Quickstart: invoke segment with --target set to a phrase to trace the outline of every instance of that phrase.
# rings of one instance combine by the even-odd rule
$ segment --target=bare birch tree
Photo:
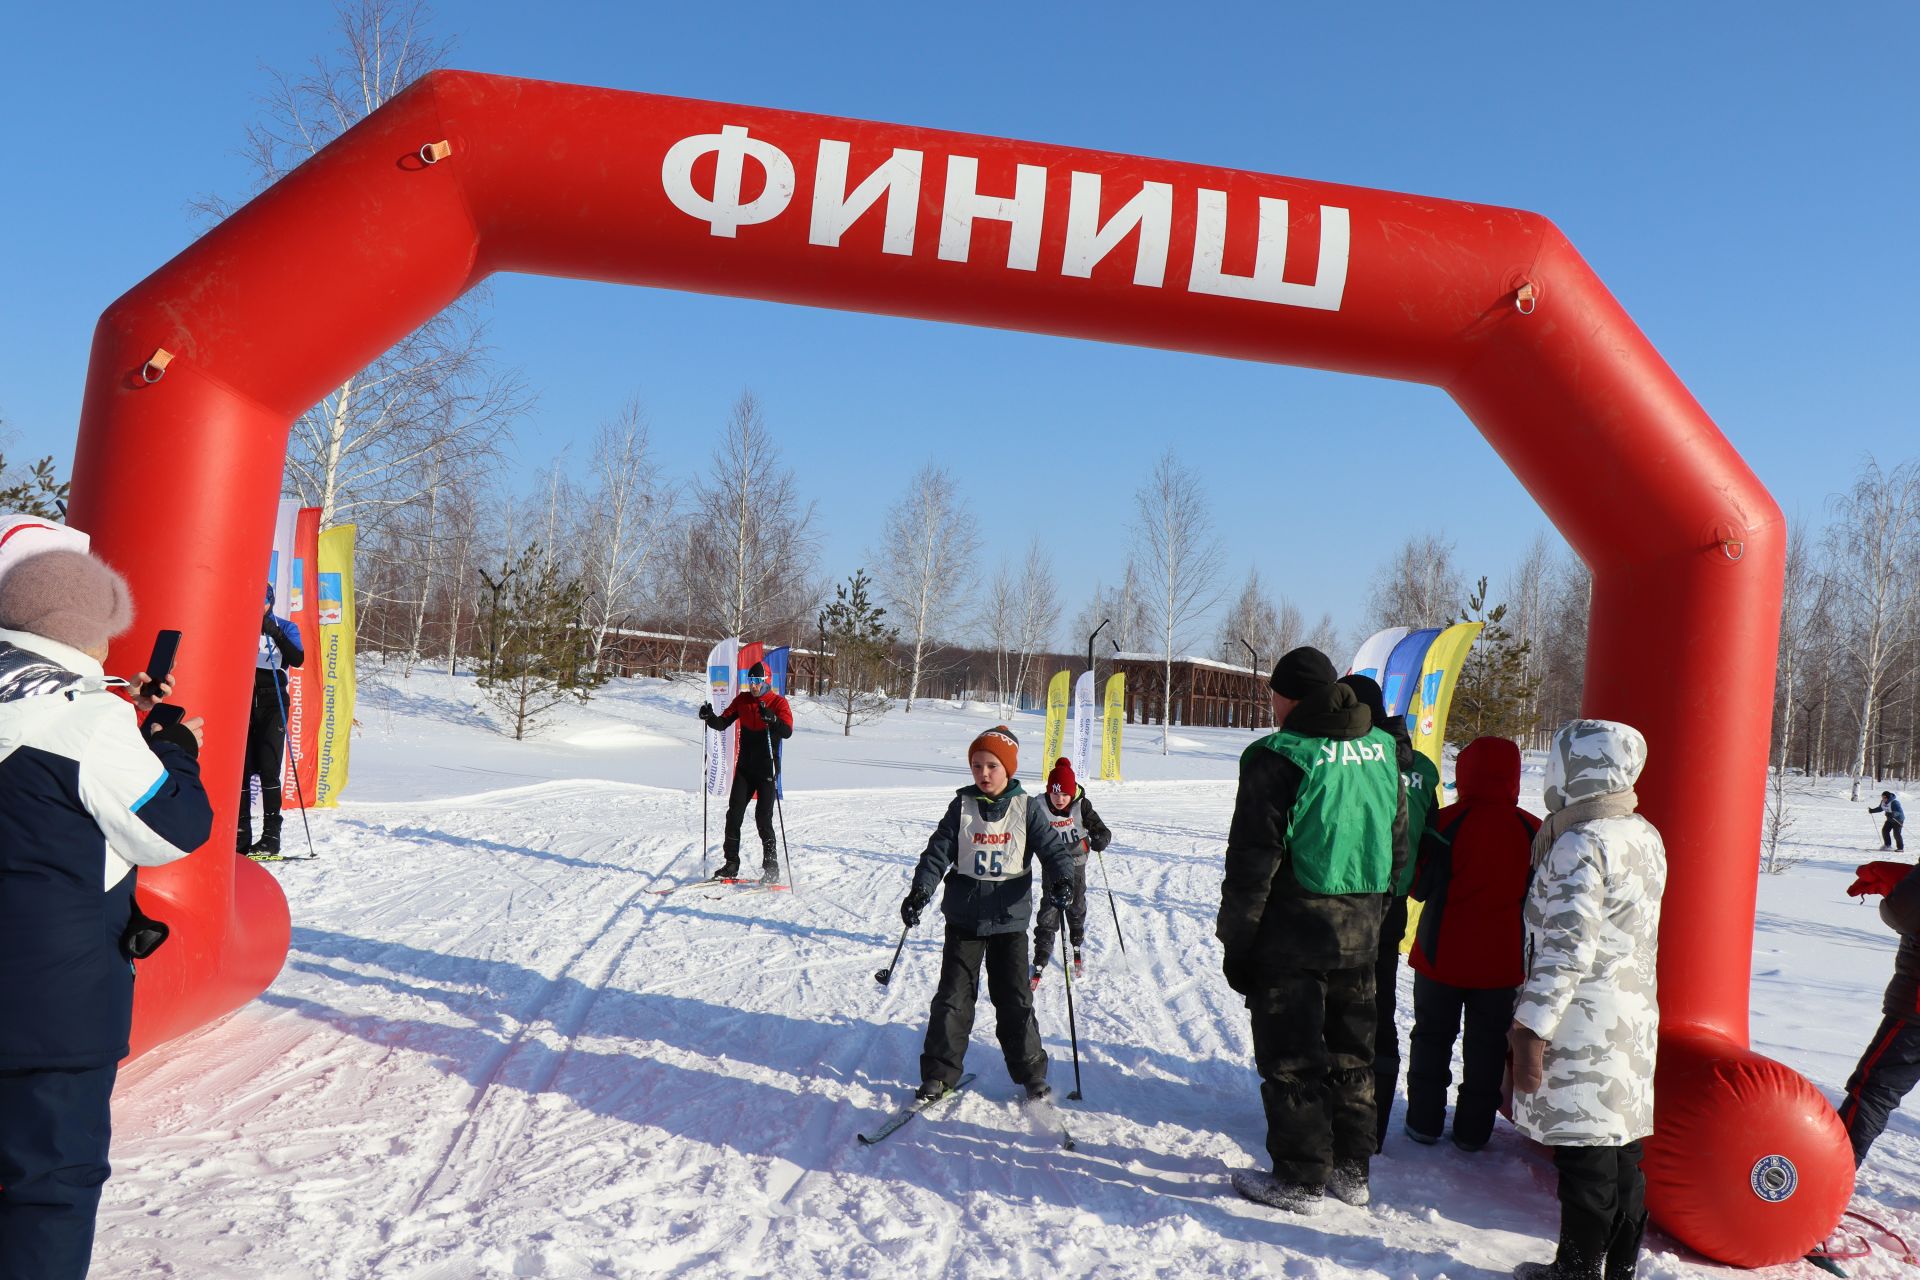
[[[812,505],[800,501],[793,471],[785,466],[753,393],[743,391],[733,408],[707,475],[693,485],[687,585],[693,599],[692,617],[712,635],[789,639],[809,632],[819,591],[814,579],[816,552]]]
[[[1129,560],[1119,586],[1110,589],[1096,583],[1090,599],[1075,620],[1075,637],[1080,638],[1090,635],[1105,621],[1108,625],[1101,634],[1103,642],[1122,652],[1142,652],[1151,639],[1151,626],[1138,567]]]
[[[529,402],[517,374],[496,368],[472,294],[432,319],[327,395],[293,424],[285,478],[286,489],[321,509],[322,528],[350,522],[363,525],[363,539],[377,547],[377,533],[388,516],[426,496],[430,472],[482,471],[495,462],[512,423]],[[416,0],[352,0],[336,9],[342,46],[297,74],[274,72],[261,120],[247,128],[245,151],[259,190],[268,187],[429,71],[445,65],[452,43],[433,34],[431,9]],[[233,212],[234,203],[211,196],[198,202],[199,213],[217,220]]]
[[[597,493],[583,511],[579,537],[589,594],[587,609],[592,667],[599,672],[607,634],[615,619],[628,612],[641,585],[646,582],[671,526],[675,494],[662,478],[660,461],[652,449],[649,423],[638,399],[628,401],[612,421],[600,425],[592,457]]]
[[[1170,450],[1158,460],[1147,481],[1136,493],[1135,554],[1148,587],[1148,607],[1164,663],[1162,750],[1167,753],[1171,727],[1172,664],[1177,649],[1187,643],[1189,628],[1219,600],[1218,580],[1223,558],[1222,547],[1211,531],[1211,520],[1198,474],[1185,467]]]
[[[1214,658],[1235,667],[1244,664],[1257,670],[1263,659],[1269,666],[1301,632],[1301,621],[1298,609],[1290,604],[1284,606],[1291,614],[1291,626],[1283,628],[1282,610],[1268,595],[1261,584],[1258,568],[1250,570],[1241,592],[1222,619],[1216,636]]]
[[[1004,713],[1009,715],[1018,697],[1009,699],[1018,629],[1018,586],[1011,567],[1003,560],[986,590],[979,620],[980,632],[987,648],[994,654],[996,694]]]
[[[1870,457],[1851,490],[1833,500],[1835,522],[1827,530],[1827,559],[1835,606],[1842,616],[1837,638],[1856,666],[1855,712],[1856,746],[1851,767],[1852,798],[1858,800],[1861,781],[1867,772],[1879,704],[1893,693],[1908,673],[1898,670],[1895,663],[1902,626],[1915,601],[1912,580],[1916,558],[1920,553],[1920,466],[1908,462],[1886,472]]]
[[[1017,694],[1024,694],[1030,674],[1035,670],[1042,655],[1052,650],[1061,616],[1057,583],[1045,547],[1036,536],[1029,544],[1019,579],[1012,587],[1013,643],[1018,654],[1013,687]]]
[[[951,624],[956,603],[963,598],[972,580],[969,552],[976,535],[976,522],[958,498],[955,479],[944,467],[928,463],[910,480],[906,495],[888,511],[877,561],[879,593],[896,621],[909,652],[909,669],[904,711],[910,714],[925,670],[941,649],[942,632]]]
[[[1454,564],[1452,543],[1440,535],[1430,533],[1410,537],[1398,548],[1389,564],[1374,578],[1369,599],[1371,628],[1438,626],[1456,615],[1463,597],[1462,577]]]

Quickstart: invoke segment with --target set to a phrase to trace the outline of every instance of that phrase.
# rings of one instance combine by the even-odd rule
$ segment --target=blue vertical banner
[[[765,651],[762,660],[767,669],[772,686],[783,698],[788,696],[789,667],[790,663],[790,645]],[[780,767],[776,774],[776,795],[784,797],[784,752],[780,757]]]
[[[1415,697],[1427,652],[1441,632],[1437,627],[1410,631],[1395,644],[1388,657],[1379,681],[1382,687],[1384,707],[1389,718],[1406,714]]]

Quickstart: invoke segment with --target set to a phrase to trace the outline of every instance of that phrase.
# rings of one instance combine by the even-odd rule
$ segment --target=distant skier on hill
[[[723,836],[723,862],[713,878],[732,879],[739,877],[743,818],[748,801],[756,798],[755,823],[763,844],[762,882],[773,883],[780,879],[779,851],[774,828],[775,786],[780,767],[780,743],[793,733],[793,713],[787,699],[772,689],[766,666],[756,661],[747,673],[746,686],[719,715],[705,701],[698,706],[698,715],[709,728],[719,733],[737,722],[741,725],[739,752],[729,797]]]
[[[1045,811],[1048,822],[1068,840],[1074,855],[1073,900],[1064,912],[1072,951],[1073,976],[1078,979],[1083,971],[1082,950],[1087,916],[1086,897],[1086,874],[1089,851],[1102,852],[1111,842],[1111,833],[1079,785],[1068,757],[1059,757],[1048,776]],[[1050,903],[1043,903],[1036,924],[1029,986],[1037,988],[1049,960],[1061,923],[1061,912]]]
[[[1900,802],[1891,791],[1882,791],[1881,804],[1870,809],[1869,814],[1886,814],[1882,830],[1883,848],[1904,851],[1903,829],[1904,823],[1904,811]]]

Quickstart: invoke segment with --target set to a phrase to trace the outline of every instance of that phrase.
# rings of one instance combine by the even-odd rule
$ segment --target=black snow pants
[[[1263,988],[1248,995],[1254,1051],[1267,1123],[1267,1146],[1276,1178],[1289,1182],[1322,1186],[1335,1165],[1367,1164],[1377,1142],[1373,1082],[1375,1007],[1373,965],[1342,969],[1277,971],[1261,975]]]
[[[88,1272],[102,1185],[109,1175],[110,1099],[118,1065],[72,1070],[0,1070],[0,1279],[14,1280],[81,1280]]]
[[[1087,914],[1086,892],[1087,854],[1081,853],[1074,857],[1073,900],[1066,913],[1070,945],[1077,950],[1084,943]],[[1054,942],[1060,928],[1060,911],[1044,900],[1037,915],[1033,946],[1032,965],[1043,968],[1052,956]]]
[[[1406,897],[1394,897],[1382,925],[1375,974],[1374,1094],[1376,1114],[1376,1152],[1383,1149],[1401,1066],[1396,1018],[1399,969],[1401,961],[1400,942],[1406,931],[1408,910]]]
[[[1047,1079],[1048,1062],[1037,1024],[1028,977],[1028,942],[1025,930],[979,935],[948,925],[940,975],[932,1002],[921,1064],[922,1081],[940,1080],[950,1086],[958,1083],[975,1018],[981,963],[985,961],[989,994],[995,1010],[997,1035],[1010,1078],[1019,1085]]]
[[[1559,1174],[1558,1196],[1561,1206],[1561,1222],[1555,1264],[1558,1277],[1574,1280],[1631,1280],[1647,1220],[1644,1176],[1640,1169],[1641,1145],[1638,1141],[1621,1146],[1554,1148],[1554,1161]]]
[[[1416,972],[1414,976],[1414,1025],[1411,1037],[1405,1123],[1409,1129],[1436,1140],[1443,1132],[1454,1045],[1465,1023],[1462,1076],[1455,1104],[1452,1135],[1456,1146],[1475,1151],[1489,1141],[1499,1104],[1517,989],[1459,989]]]
[[[269,833],[277,840],[282,821],[282,769],[286,751],[286,728],[280,690],[270,683],[256,680],[248,723],[238,815],[237,849],[244,853],[252,843],[250,779],[258,775],[261,790],[263,835]]]
[[[1920,1079],[1920,1021],[1888,1016],[1882,1022],[1847,1083],[1845,1095],[1839,1107],[1839,1115],[1848,1133],[1857,1166],[1864,1161],[1870,1147],[1885,1129],[1892,1112]]]
[[[1883,824],[1883,849],[1892,849],[1904,852],[1903,823],[1889,816]]]
[[[764,847],[764,866],[778,868],[778,855],[774,824],[776,794],[774,782],[755,780],[743,770],[736,770],[729,795],[723,834],[723,854],[726,865],[737,867],[741,848],[743,820],[749,800],[755,800],[755,824]]]

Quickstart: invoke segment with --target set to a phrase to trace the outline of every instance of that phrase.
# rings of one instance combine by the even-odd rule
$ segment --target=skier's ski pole
[[[702,795],[702,878],[707,877],[710,848],[709,839],[709,801],[707,775],[707,752],[710,748],[710,730],[706,729],[703,722],[702,752],[699,788]]]
[[[1117,904],[1111,891],[1110,880],[1104,862],[1104,852],[1098,852],[1102,873],[1103,885],[1108,896],[1116,928],[1116,934],[1123,956],[1126,951],[1123,933],[1117,911]]]
[[[874,976],[876,981],[883,986],[888,985],[898,962],[911,926],[904,926],[891,961],[888,966],[876,972]]]
[[[1071,969],[1066,956],[1067,947],[1060,947],[1060,958],[1066,991],[1070,1037],[1074,1070],[1075,1086],[1073,1092],[1068,1095],[1070,1100],[1082,1100],[1081,1076],[1077,1045],[1077,1036],[1072,989]]]
[[[310,858],[317,856],[312,843],[306,803],[298,772],[297,757],[289,736],[287,723],[288,717],[285,692],[276,678],[274,682],[278,707],[280,712],[285,755],[294,775],[296,794],[300,801],[300,809]]]
[[[773,762],[774,777],[772,783],[775,790],[776,807],[780,828],[780,836],[789,889],[797,893],[791,864],[791,855],[784,828],[784,815],[779,778],[780,771],[779,758],[774,749],[775,745],[770,727],[767,731],[770,758]]]

